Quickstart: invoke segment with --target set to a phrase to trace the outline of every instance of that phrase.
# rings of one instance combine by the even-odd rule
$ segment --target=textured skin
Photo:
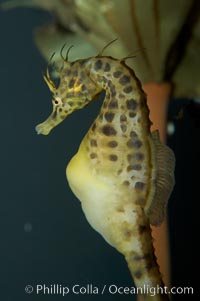
[[[83,210],[91,226],[103,236],[105,240],[125,256],[127,262],[135,283],[140,288],[145,284],[151,287],[164,286],[153,251],[150,223],[155,224],[161,223],[164,217],[164,208],[174,183],[173,178],[174,158],[171,150],[160,143],[158,133],[151,136],[150,127],[149,112],[146,101],[146,96],[142,89],[139,81],[132,70],[122,61],[103,56],[96,57],[70,63],[66,61],[60,75],[60,84],[58,88],[55,87],[48,74],[46,80],[53,93],[53,102],[54,106],[52,115],[43,123],[35,127],[38,133],[46,134],[75,110],[83,107],[95,98],[104,89],[106,93],[102,107],[99,114],[84,138],[77,153],[67,166],[67,179],[72,190],[81,202]],[[161,202],[159,198],[155,199],[157,185],[163,191],[163,181],[166,177],[165,171],[157,165],[158,147],[162,149],[160,161],[167,159],[169,161],[168,178],[164,183],[168,188],[166,198],[164,193]],[[157,294],[153,300],[168,300],[167,295]],[[152,300],[148,294],[144,296],[145,300]],[[159,169],[161,181],[157,177]]]

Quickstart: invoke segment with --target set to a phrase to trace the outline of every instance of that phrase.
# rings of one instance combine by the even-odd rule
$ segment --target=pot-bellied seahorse
[[[97,97],[101,92],[105,90],[105,97],[99,114],[82,141],[77,153],[71,160],[66,169],[67,179],[72,190],[80,201],[87,219],[91,226],[103,236],[106,241],[124,255],[136,286],[141,287],[147,286],[152,287],[164,286],[157,262],[154,253],[150,225],[159,225],[163,220],[167,201],[174,185],[174,156],[172,150],[160,142],[158,131],[150,132],[151,123],[149,117],[149,111],[146,100],[146,96],[133,70],[127,66],[124,59],[118,59],[100,54],[95,57],[68,62],[68,54],[59,75],[60,82],[57,88],[51,79],[48,71],[44,78],[53,94],[53,111],[46,121],[36,127],[36,133],[46,135],[69,115],[77,109],[82,108]],[[168,296],[159,291],[153,300],[168,300]],[[144,300],[152,300],[151,294],[143,293]]]

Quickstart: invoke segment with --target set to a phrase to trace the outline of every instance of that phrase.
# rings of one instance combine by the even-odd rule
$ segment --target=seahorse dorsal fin
[[[155,190],[153,192],[154,196],[150,197],[145,206],[145,212],[148,217],[150,221],[151,225],[158,226],[164,220],[167,203],[175,183],[174,177],[175,159],[173,151],[167,146],[161,143],[159,136],[159,132],[156,130],[151,133],[152,138],[154,146],[152,151],[156,154],[152,154],[155,158],[156,169],[155,176]]]

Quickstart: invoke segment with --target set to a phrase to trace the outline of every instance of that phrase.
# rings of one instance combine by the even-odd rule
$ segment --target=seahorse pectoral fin
[[[150,221],[151,225],[156,226],[160,225],[164,220],[167,203],[174,186],[175,182],[174,175],[175,161],[175,157],[173,151],[167,146],[160,142],[159,134],[158,130],[151,132],[152,141],[151,144],[153,144],[152,151],[152,157],[154,157],[155,169],[154,176],[156,178],[152,180],[155,182],[155,189],[152,196],[150,196],[145,206],[145,212],[148,217]]]

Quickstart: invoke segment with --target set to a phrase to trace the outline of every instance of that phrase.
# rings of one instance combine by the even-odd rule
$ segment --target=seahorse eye
[[[52,103],[53,101],[53,104],[57,106],[58,105],[62,104],[62,102],[60,98],[53,98]]]

